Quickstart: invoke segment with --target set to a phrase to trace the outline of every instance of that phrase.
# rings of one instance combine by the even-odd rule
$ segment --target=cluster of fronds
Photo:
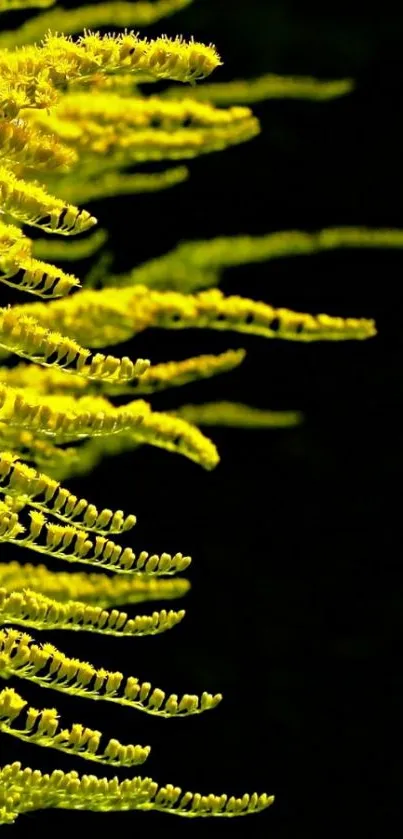
[[[296,341],[368,339],[377,331],[372,320],[299,313],[243,297],[225,295],[216,288],[225,269],[233,265],[345,246],[402,247],[402,232],[339,228],[309,234],[296,231],[185,244],[122,275],[112,274],[107,253],[102,255],[85,289],[78,277],[55,266],[54,261],[78,261],[102,249],[108,233],[92,230],[97,220],[82,204],[109,196],[170,189],[188,177],[187,167],[176,165],[150,173],[138,168],[145,161],[182,161],[252,139],[261,130],[249,104],[270,97],[327,99],[349,93],[353,82],[267,76],[255,80],[193,87],[222,64],[215,47],[189,40],[161,37],[151,41],[130,30],[149,24],[190,4],[193,0],[155,0],[151,2],[106,2],[69,10],[51,8],[0,36],[0,280],[11,288],[27,292],[38,300],[0,309],[0,409],[0,539],[46,557],[91,566],[90,572],[51,571],[44,565],[1,563],[0,569],[0,677],[17,677],[66,694],[112,702],[164,717],[195,715],[218,706],[222,695],[169,695],[145,681],[71,658],[48,643],[38,643],[25,630],[65,630],[133,637],[164,632],[182,622],[184,611],[167,610],[131,617],[117,606],[184,595],[190,584],[176,575],[189,567],[190,558],[179,553],[138,554],[114,540],[134,527],[135,516],[96,507],[69,491],[59,481],[90,472],[102,457],[148,444],[184,455],[205,468],[214,469],[219,459],[216,447],[198,426],[285,427],[301,422],[298,412],[270,412],[228,402],[182,406],[163,414],[141,397],[226,372],[243,363],[244,349],[157,364],[102,352],[151,327],[166,329],[204,328]],[[159,788],[149,777],[120,781],[56,770],[49,776],[14,763],[0,770],[0,824],[12,823],[21,812],[50,807],[108,810],[152,809],[188,816],[233,816],[257,812],[272,804],[273,797],[254,794],[236,798],[188,793],[170,785]],[[145,762],[150,747],[103,740],[101,733],[79,724],[63,729],[56,709],[34,709],[12,687],[0,691],[0,730],[15,737],[110,766],[131,767]],[[0,10],[52,5],[52,0],[1,0]],[[148,84],[163,80],[175,83],[156,96],[147,95]],[[30,239],[22,226],[37,228],[51,237]],[[93,29],[114,24],[122,34],[101,35]],[[10,366],[7,360],[12,355],[24,360]]]

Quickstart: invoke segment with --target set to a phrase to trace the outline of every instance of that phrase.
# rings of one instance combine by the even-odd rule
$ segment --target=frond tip
[[[4,766],[0,771],[0,824],[13,824],[19,814],[49,808],[71,809],[75,808],[101,812],[139,810],[164,812],[186,817],[235,817],[259,812],[269,807],[274,801],[274,797],[266,794],[246,794],[239,798],[211,794],[205,795],[189,792],[183,793],[181,788],[169,784],[160,787],[150,778],[137,777],[120,782],[117,777],[110,779],[86,775],[80,776],[74,771],[65,773],[57,769],[49,775],[30,768],[23,768],[19,762]]]

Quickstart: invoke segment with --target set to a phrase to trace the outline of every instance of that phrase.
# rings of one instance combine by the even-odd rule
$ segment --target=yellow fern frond
[[[136,522],[136,517],[132,514],[125,516],[122,510],[118,510],[114,513],[109,509],[104,509],[99,512],[95,505],[91,504],[85,499],[79,499],[68,490],[60,486],[58,482],[17,460],[16,456],[10,452],[0,452],[0,492],[11,495],[24,496],[29,505],[52,515],[67,523],[73,523],[76,528],[84,528],[89,531],[102,535],[123,533],[132,528]]]
[[[223,111],[212,106],[187,99],[181,102],[162,102],[157,96],[146,99],[136,98],[123,98],[112,93],[76,93],[63,96],[59,104],[51,113],[32,112],[26,116],[48,132],[58,136],[80,153],[80,165],[84,170],[90,155],[102,155],[96,166],[122,165],[139,161],[186,158],[213,151],[249,139],[259,132],[259,123],[248,108],[236,107]]]
[[[28,743],[50,748],[89,760],[101,764],[118,767],[130,767],[144,763],[151,751],[150,746],[124,745],[115,739],[107,741],[104,748],[101,740],[102,736],[100,732],[76,723],[69,729],[61,728],[57,710],[53,708],[38,710],[32,707],[26,707],[28,703],[12,688],[7,688],[0,691],[0,731]],[[16,723],[24,725],[16,728]],[[24,711],[23,721],[20,719]]]
[[[79,280],[75,277],[66,273],[52,265],[32,258],[32,241],[25,236],[19,228],[0,222],[0,281],[6,284],[34,294],[41,297],[56,297],[65,295],[71,290],[80,285]]]
[[[93,542],[86,530],[77,528],[72,525],[59,525],[48,521],[46,517],[41,511],[33,510],[29,513],[30,522],[28,531],[21,523],[17,512],[12,511],[6,503],[0,501],[0,541],[23,547],[46,556],[50,556],[70,563],[74,562],[112,571],[121,574],[134,574],[140,571],[142,574],[159,575],[172,575],[184,571],[191,564],[191,558],[180,553],[173,555],[166,553],[149,555],[146,551],[142,551],[136,556],[131,548],[124,548],[103,536],[96,535]]]
[[[96,219],[85,210],[81,210],[63,201],[48,194],[44,188],[38,185],[26,182],[15,177],[13,173],[3,167],[0,167],[0,198],[3,209],[13,217],[32,226],[38,227],[51,233],[57,233],[63,235],[75,235],[84,231],[96,224]]]
[[[64,296],[69,293],[72,289],[80,287],[80,281],[73,275],[67,273],[51,264],[46,263],[27,256],[16,261],[6,260],[0,260],[0,281],[10,286],[43,298],[55,298]]]
[[[69,169],[77,160],[77,155],[74,149],[62,143],[56,136],[51,133],[46,134],[34,124],[22,119],[16,119],[10,121],[4,120],[0,121],[0,157],[3,162],[13,166],[17,164],[37,170],[55,171],[55,169],[64,171]]]
[[[0,677],[7,678],[14,676],[31,681],[41,686],[79,697],[105,701],[139,710],[155,716],[166,717],[195,715],[214,708],[219,704],[222,698],[221,694],[212,695],[204,691],[201,697],[185,694],[179,699],[175,693],[168,696],[160,688],[153,688],[149,682],[140,683],[138,679],[131,676],[125,679],[121,672],[109,672],[101,668],[95,668],[92,664],[68,657],[50,644],[37,645],[29,635],[13,629],[2,629],[0,633]]]
[[[140,637],[146,635],[155,635],[168,631],[178,624],[185,616],[185,611],[163,610],[154,612],[150,615],[138,615],[130,619],[127,613],[115,610],[108,612],[100,607],[73,600],[63,603],[30,589],[9,592],[4,588],[0,588],[0,624],[10,624],[42,630],[67,630],[91,632],[107,636],[124,637]]]
[[[57,769],[50,775],[43,775],[40,771],[22,767],[19,762],[4,766],[0,773],[0,824],[13,824],[19,814],[41,809],[54,808],[71,809],[76,808],[104,812],[108,811],[153,810],[190,818],[197,817],[234,817],[260,812],[273,804],[275,798],[266,794],[246,794],[239,798],[211,794],[205,795],[189,792],[182,793],[181,788],[169,784],[160,787],[150,778],[137,777],[121,782],[116,778],[110,779],[84,775],[80,777],[76,771],[65,773]]]
[[[236,368],[244,361],[246,353],[243,349],[226,351],[218,355],[202,355],[180,361],[172,361],[150,366],[143,376],[128,385],[105,386],[105,391],[111,395],[131,394],[135,392],[142,395],[158,392],[171,387],[178,387],[202,379],[206,379],[227,372]],[[186,419],[185,415],[179,415]]]
[[[116,382],[121,381],[127,381],[142,375],[149,366],[150,362],[144,359],[137,359],[134,363],[127,357],[119,359],[109,355],[105,356],[100,353],[93,355],[73,340],[58,333],[47,329],[39,324],[31,317],[18,313],[16,306],[9,309],[0,309],[0,346],[6,353],[13,353],[41,365],[48,367],[59,366],[68,372],[72,371],[91,380],[99,380]],[[0,385],[0,393],[5,394]]]
[[[321,340],[361,340],[373,337],[376,333],[374,321],[365,319],[332,317],[324,314],[314,315],[294,312],[286,309],[276,309],[264,303],[237,296],[225,297],[217,288],[192,296],[171,292],[151,292],[151,297],[154,307],[150,325],[173,329],[190,328],[208,328],[222,330],[229,330],[266,337],[307,342]]]
[[[0,112],[8,119],[14,119],[22,108],[48,108],[56,103],[59,90],[65,90],[68,85],[82,78],[90,78],[99,73],[128,72],[156,80],[167,79],[183,82],[193,82],[209,75],[222,63],[213,45],[207,46],[193,40],[186,42],[182,38],[170,39],[164,36],[150,41],[140,38],[134,33],[127,32],[116,36],[103,36],[98,33],[86,33],[75,42],[62,35],[49,33],[39,46],[26,46],[14,51],[0,50]]]
[[[104,384],[101,390],[111,396],[155,393],[170,387],[177,387],[201,379],[205,379],[237,368],[245,359],[245,350],[229,350],[217,355],[209,354],[197,356],[179,361],[170,361],[150,366],[141,376],[127,384]],[[23,390],[25,395],[46,395],[69,394],[83,395],[90,393],[90,382],[81,376],[73,373],[66,376],[64,371],[56,367],[42,367],[32,364],[21,363],[13,367],[0,367],[0,382],[4,385]],[[97,382],[94,386],[98,388],[103,383]]]
[[[173,132],[186,126],[194,128],[218,128],[237,124],[252,116],[251,109],[239,106],[219,109],[208,103],[197,102],[194,98],[184,97],[177,101],[163,101],[158,95],[145,98],[133,97],[122,97],[116,94],[99,92],[96,96],[91,92],[69,92],[61,97],[56,107],[49,114],[28,112],[26,116],[37,124],[57,134],[63,122],[71,122],[76,129],[89,135],[96,130],[96,126],[102,126],[106,130],[113,128],[119,134],[124,134],[128,129],[141,130],[152,128]]]
[[[62,395],[26,399],[23,394],[5,385],[0,385],[0,422],[12,427],[21,428],[49,437],[60,443],[91,437],[117,435],[129,430],[137,442],[150,444],[170,451],[177,452],[209,469],[214,468],[218,462],[218,455],[215,446],[198,429],[181,419],[159,412],[152,411],[150,405],[142,400],[135,400],[121,407],[115,408],[106,398],[99,396],[90,396],[78,397]]]
[[[89,573],[81,571],[54,571],[41,564],[33,565],[29,563],[22,564],[13,561],[8,563],[0,563],[0,585],[10,591],[22,592],[31,587],[38,593],[62,603],[66,603],[71,600],[79,600],[84,603],[104,609],[106,608],[157,600],[169,600],[182,597],[189,591],[190,585],[188,580],[176,576],[167,578],[155,577],[140,573],[134,576],[110,575],[99,573]]]
[[[265,303],[237,296],[226,297],[217,288],[192,295],[186,295],[178,292],[160,291],[139,286],[83,291],[77,295],[43,304],[37,302],[13,307],[14,316],[29,315],[48,328],[56,328],[74,340],[94,348],[123,342],[149,327],[156,327],[177,329],[186,328],[198,328],[235,331],[265,337],[305,342],[321,340],[358,340],[373,337],[376,333],[374,321],[366,319],[332,317],[324,314],[314,315],[294,312],[286,309],[276,309]]]

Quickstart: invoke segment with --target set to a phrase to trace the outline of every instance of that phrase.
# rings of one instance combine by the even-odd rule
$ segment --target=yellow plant
[[[75,261],[95,254],[107,242],[107,231],[92,231],[98,220],[81,204],[114,195],[171,189],[190,174],[183,164],[148,173],[136,170],[143,162],[186,160],[252,139],[261,129],[248,104],[265,97],[295,97],[321,100],[347,94],[353,82],[267,76],[251,81],[195,87],[222,64],[215,46],[162,36],[152,41],[124,28],[148,25],[190,4],[192,0],[105,2],[68,10],[53,8],[0,35],[0,281],[39,299],[0,308],[0,492],[0,541],[64,562],[90,566],[90,571],[54,571],[41,564],[0,563],[0,677],[14,676],[66,694],[114,703],[162,717],[184,717],[216,708],[222,695],[171,695],[134,676],[106,670],[68,656],[47,642],[39,643],[24,630],[71,630],[116,636],[158,634],[182,622],[185,610],[165,610],[131,617],[117,606],[184,596],[189,581],[174,576],[190,567],[190,556],[125,549],[115,539],[136,525],[135,515],[95,507],[59,482],[92,471],[101,458],[148,444],[182,455],[211,470],[220,460],[216,447],[198,426],[283,427],[300,423],[300,413],[262,411],[232,402],[180,406],[170,413],[157,412],[143,396],[232,370],[244,361],[244,349],[151,365],[151,361],[101,353],[150,327],[214,329],[296,341],[369,339],[377,333],[373,320],[298,313],[239,296],[226,296],[216,288],[224,270],[232,265],[344,246],[402,246],[402,232],[340,228],[308,234],[299,231],[182,244],[173,251],[119,276],[113,274],[105,251],[85,282],[55,266],[54,260]],[[160,787],[148,777],[121,781],[56,770],[50,775],[13,763],[0,769],[0,824],[12,824],[20,813],[51,807],[103,810],[159,810],[183,816],[234,816],[258,812],[273,803],[273,796],[252,794],[239,798],[184,792],[170,784]],[[145,762],[151,747],[102,740],[101,733],[79,724],[64,729],[55,708],[34,709],[14,688],[0,690],[0,730],[19,739],[113,767],[131,767]],[[0,0],[0,10],[51,6],[53,0]],[[156,96],[143,93],[155,81],[176,82]],[[112,24],[124,30],[119,34],[100,35],[94,28]],[[28,237],[25,227],[37,228],[50,238]],[[8,356],[23,359],[10,367]]]

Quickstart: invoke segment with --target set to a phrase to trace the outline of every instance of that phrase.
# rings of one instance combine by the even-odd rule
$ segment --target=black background
[[[157,407],[214,399],[234,399],[269,408],[297,408],[305,411],[305,425],[288,431],[211,431],[223,459],[216,471],[208,474],[187,460],[149,447],[107,462],[73,488],[97,504],[135,510],[139,523],[129,543],[139,549],[190,552],[193,558],[186,620],[170,634],[136,641],[55,636],[56,643],[99,664],[140,676],[171,692],[223,691],[225,701],[213,712],[187,720],[157,720],[117,707],[70,699],[29,687],[31,701],[38,706],[58,704],[68,722],[78,719],[126,742],[151,743],[152,753],[143,773],[188,789],[239,794],[255,790],[277,794],[275,806],[262,815],[236,821],[189,821],[142,813],[98,815],[54,812],[21,817],[13,831],[112,831],[128,836],[147,831],[168,835],[302,837],[396,835],[401,791],[401,682],[402,582],[400,548],[402,443],[401,284],[403,253],[359,251],[286,259],[234,270],[226,274],[223,289],[297,310],[377,318],[378,338],[360,343],[301,345],[231,334],[196,331],[144,333],[131,343],[129,351],[156,361],[240,346],[248,348],[248,360],[238,372],[155,398]],[[353,95],[326,103],[271,101],[253,106],[262,123],[262,133],[254,142],[191,162],[191,181],[166,193],[111,200],[92,206],[103,226],[108,224],[117,256],[116,267],[123,270],[168,250],[179,240],[295,228],[310,230],[333,225],[403,226],[401,15],[386,1],[371,11],[346,2],[326,4],[303,0],[200,0],[192,7],[154,29],[215,42],[225,62],[215,80],[248,77],[267,72],[337,78],[352,76],[358,81]],[[89,764],[2,740],[2,763],[17,758],[32,765],[91,771]]]

